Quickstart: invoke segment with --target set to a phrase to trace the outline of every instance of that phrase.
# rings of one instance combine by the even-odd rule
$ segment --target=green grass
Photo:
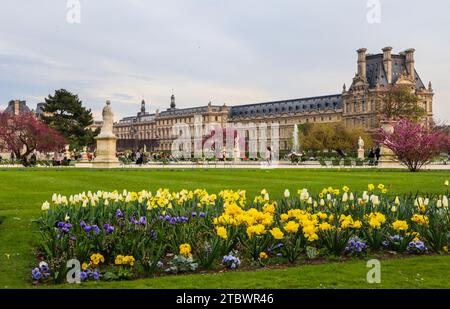
[[[84,191],[124,189],[135,190],[147,189],[154,190],[164,186],[173,190],[203,188],[211,192],[217,192],[226,188],[247,190],[250,197],[264,188],[268,189],[273,196],[280,196],[287,187],[292,192],[304,187],[317,192],[325,186],[341,187],[346,185],[353,189],[361,191],[365,189],[368,183],[385,183],[393,193],[404,194],[420,192],[433,193],[443,193],[443,182],[450,177],[450,171],[412,173],[401,171],[371,170],[325,170],[284,169],[266,170],[258,169],[248,170],[234,169],[202,170],[181,169],[147,170],[38,169],[0,169],[0,288],[23,288],[30,287],[30,271],[35,263],[33,248],[39,240],[33,220],[39,216],[42,202],[50,199],[53,193],[72,194]],[[189,276],[168,277],[127,282],[103,283],[87,286],[112,288],[153,287],[166,288],[185,287],[215,287],[219,288],[244,287],[321,287],[320,284],[326,287],[350,288],[365,287],[362,282],[367,271],[362,260],[340,264],[310,265],[278,270],[267,270],[248,273],[242,272]],[[397,282],[400,287],[450,287],[450,284],[441,279],[450,277],[450,257],[426,257],[388,261],[384,269],[386,279],[380,287],[391,287]],[[425,280],[416,278],[418,272]]]

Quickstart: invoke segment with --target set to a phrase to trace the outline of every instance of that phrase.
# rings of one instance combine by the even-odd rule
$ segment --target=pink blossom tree
[[[31,113],[16,115],[4,112],[0,112],[0,148],[13,152],[17,158],[21,160],[24,165],[28,165],[28,156],[35,151],[46,152],[61,150],[65,144],[65,139],[56,131],[50,128],[39,120]]]
[[[397,157],[399,161],[407,167],[410,171],[414,172],[419,171],[422,166],[428,163],[443,149],[447,148],[449,145],[449,139],[441,130],[433,129],[427,129],[419,123],[404,119],[399,121],[394,125],[394,129],[392,133],[381,129],[378,132],[378,142],[391,150]]]

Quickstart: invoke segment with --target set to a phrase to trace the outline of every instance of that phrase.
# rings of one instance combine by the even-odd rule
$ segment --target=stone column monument
[[[240,139],[238,134],[236,138],[235,137],[234,154],[234,161],[239,163],[241,154],[240,151]]]
[[[360,137],[359,136],[358,145],[358,159],[363,160],[364,160],[364,140]]]
[[[396,163],[396,158],[394,154],[390,149],[383,145],[380,146],[381,152],[381,154],[380,163],[386,166],[391,164]],[[386,132],[392,133],[394,132],[394,128],[393,124],[396,123],[393,121],[381,121],[381,128]]]
[[[93,167],[98,168],[110,168],[119,167],[119,161],[116,156],[116,141],[117,139],[113,132],[113,114],[110,101],[106,101],[106,105],[103,110],[102,114],[103,118],[103,125],[101,129],[101,133],[95,138],[97,142],[97,150],[96,157],[92,163]]]

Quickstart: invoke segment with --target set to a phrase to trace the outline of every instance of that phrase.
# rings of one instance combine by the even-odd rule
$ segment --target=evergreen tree
[[[99,132],[93,132],[88,128],[93,122],[93,117],[90,109],[88,109],[82,106],[82,102],[78,97],[78,96],[64,89],[56,90],[54,96],[50,95],[45,100],[43,111],[42,121],[62,134],[69,143],[72,149],[79,149],[84,146],[89,146],[94,144],[94,138]]]

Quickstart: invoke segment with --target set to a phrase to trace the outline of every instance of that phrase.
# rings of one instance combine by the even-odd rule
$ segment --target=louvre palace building
[[[294,125],[308,123],[323,123],[342,122],[348,127],[363,127],[369,131],[380,127],[379,110],[383,103],[383,96],[392,87],[396,85],[406,85],[420,98],[420,103],[427,112],[427,122],[431,123],[432,115],[433,90],[430,82],[426,87],[415,68],[414,49],[409,49],[398,54],[393,54],[391,47],[382,48],[382,53],[368,54],[366,49],[362,48],[357,51],[357,70],[352,82],[348,89],[344,84],[341,93],[321,96],[232,106],[208,104],[204,106],[188,108],[177,108],[174,94],[171,98],[168,110],[147,113],[144,100],[141,104],[140,111],[134,116],[124,118],[114,124],[114,132],[119,140],[119,145],[126,145],[130,148],[142,147],[146,145],[148,151],[169,151],[173,142],[178,136],[172,135],[172,126],[182,123],[188,124],[191,130],[191,135],[194,136],[194,119],[201,117],[203,125],[210,123],[217,123],[224,127],[228,125],[244,125],[257,127],[262,123],[279,123],[279,131],[278,135],[280,152],[291,150]],[[250,138],[247,133],[246,140]]]

